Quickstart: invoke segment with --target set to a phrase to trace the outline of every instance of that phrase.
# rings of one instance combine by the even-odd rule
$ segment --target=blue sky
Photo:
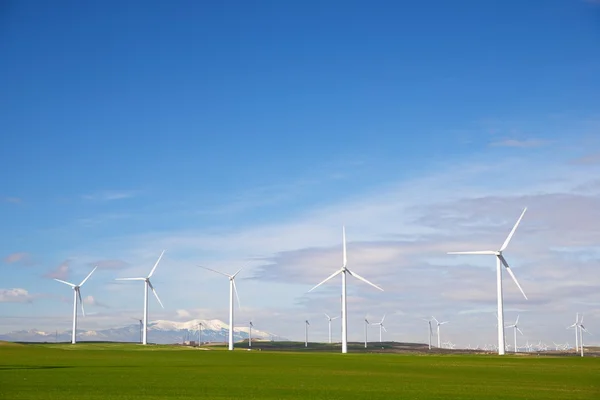
[[[243,305],[240,318],[263,320],[260,328],[293,338],[303,336],[302,320],[333,311],[338,286],[307,296],[304,292],[338,266],[342,224],[348,225],[349,249],[357,249],[357,272],[380,282],[396,282],[382,295],[353,283],[355,336],[364,313],[398,313],[388,321],[391,338],[423,340],[417,318],[436,312],[455,319],[449,334],[459,340],[473,322],[463,317],[493,310],[494,301],[471,289],[494,284],[492,265],[484,259],[460,260],[444,255],[456,245],[497,246],[525,205],[531,207],[515,240],[515,272],[534,293],[529,304],[510,297],[511,283],[507,281],[508,301],[537,323],[583,311],[600,331],[597,262],[600,150],[599,76],[600,4],[591,0],[492,1],[279,2],[272,1],[176,2],[3,2],[0,8],[0,106],[1,241],[0,332],[19,328],[69,329],[70,294],[48,274],[78,281],[96,262],[101,268],[85,287],[93,313],[79,325],[93,329],[125,322],[141,307],[141,290],[112,283],[113,278],[148,271],[164,247],[168,250],[155,282],[166,307],[150,317],[168,319],[194,317],[226,319],[226,284],[192,266],[202,264],[233,271],[246,265],[239,287]],[[535,334],[541,339],[563,339],[548,325]],[[566,268],[576,268],[580,278],[569,282],[561,278]],[[563,293],[559,300],[551,296],[551,289]],[[575,296],[589,288],[588,297]]]

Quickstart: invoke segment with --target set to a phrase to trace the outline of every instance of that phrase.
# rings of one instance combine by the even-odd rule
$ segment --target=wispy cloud
[[[92,267],[96,266],[100,269],[111,270],[118,270],[123,269],[128,267],[129,265],[128,263],[122,260],[114,259],[106,259],[104,260],[100,260],[88,263],[88,265]]]
[[[103,202],[119,200],[135,197],[138,193],[137,191],[127,190],[105,190],[83,195],[82,194],[82,198],[86,200],[99,202]]]
[[[24,266],[29,266],[33,265],[33,263],[32,258],[30,254],[25,252],[16,252],[6,256],[3,260],[5,264],[14,264]]]
[[[84,304],[104,308],[110,308],[109,306],[101,302],[100,302],[94,297],[90,295],[89,295],[83,298],[83,300]]]
[[[591,165],[600,164],[600,152],[596,153],[589,154],[578,158],[572,160],[573,165],[574,164],[587,165]]]
[[[56,279],[67,280],[69,276],[70,272],[70,260],[65,260],[53,270],[45,274],[44,277],[52,279]]]
[[[13,288],[11,289],[0,289],[0,303],[30,303],[34,300],[35,296],[30,294],[26,289],[18,288]]]
[[[10,197],[4,197],[3,200],[8,203],[16,204],[20,204],[24,201],[21,198],[17,197],[12,197],[8,196]]]
[[[506,139],[497,141],[490,143],[491,146],[498,147],[503,147],[526,148],[532,148],[541,147],[547,145],[549,142],[545,140],[537,139],[528,139],[524,140],[512,139]]]

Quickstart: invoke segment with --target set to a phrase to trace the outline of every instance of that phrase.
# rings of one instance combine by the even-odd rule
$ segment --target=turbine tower
[[[387,331],[384,326],[383,323],[384,320],[386,315],[384,313],[384,315],[381,321],[371,324],[374,325],[379,326],[379,332],[380,344],[382,341],[382,330],[386,332],[388,332]]]
[[[206,267],[200,266],[202,268],[219,274],[228,277],[230,289],[229,292],[230,307],[229,312],[229,341],[228,350],[234,350],[233,332],[234,334],[234,292],[237,299],[239,308],[241,308],[239,297],[235,283],[235,278],[242,269],[241,268],[236,272],[232,275],[229,275]]]
[[[583,336],[583,332],[589,333],[586,329],[583,324],[583,316],[582,314],[581,320],[578,325],[580,336],[579,344],[580,346],[581,357],[584,357],[584,351]]]
[[[347,314],[346,273],[370,285],[379,290],[383,291],[383,289],[367,280],[354,272],[353,272],[347,268],[346,240],[345,233],[345,227],[343,227],[342,236],[343,234],[343,252],[342,267],[324,280],[309,290],[308,292],[310,292],[339,274],[342,276],[342,308],[341,312],[342,324],[342,353],[347,353]]]
[[[147,277],[129,278],[118,278],[115,280],[122,281],[144,281],[144,302],[143,325],[143,337],[142,344],[145,345],[147,344],[148,312],[148,288],[152,289],[152,292],[163,309],[165,309],[150,280],[153,275],[166,250],[163,250],[160,255],[154,266]]]
[[[435,321],[437,325],[437,340],[438,344],[437,347],[440,348],[441,348],[440,328],[441,325],[448,323],[448,321],[439,322],[436,318],[432,316],[432,319],[435,320]]]
[[[143,327],[143,319],[140,319],[132,317],[132,319],[133,319],[139,322],[139,341],[140,345],[142,343]]]
[[[331,317],[326,313],[324,313],[328,320],[329,341],[329,344],[333,343],[332,342],[332,334],[331,325],[331,321],[336,319],[340,317],[339,316]]]
[[[365,322],[365,338],[364,347],[367,348],[368,340],[368,327],[370,324],[366,316],[364,320]]]
[[[249,348],[253,347],[252,346],[252,333],[253,323],[251,320],[249,323]]]
[[[308,320],[305,320],[305,347],[308,347],[308,328],[310,324]]]
[[[421,319],[426,322],[427,322],[429,327],[428,338],[428,345],[430,351],[431,349],[431,342],[433,334],[432,326],[431,321],[432,323],[431,319]]]
[[[54,280],[72,287],[74,291],[73,308],[73,318],[72,335],[72,339],[71,343],[74,344],[76,343],[77,315],[77,304],[79,300],[81,307],[82,311],[82,315],[85,316],[85,313],[83,304],[83,300],[81,296],[80,289],[83,285],[89,278],[97,268],[97,266],[93,268],[93,269],[79,285],[74,284],[66,281],[54,278]]]
[[[527,297],[524,292],[503,255],[503,252],[507,247],[510,241],[528,208],[525,208],[500,249],[496,251],[477,251],[455,252],[450,252],[447,254],[459,254],[482,255],[492,255],[496,257],[497,292],[498,321],[497,325],[498,333],[498,355],[505,355],[505,341],[504,324],[503,301],[502,278],[502,265],[503,265],[527,301]]]
[[[523,334],[523,332],[518,328],[519,314],[514,324],[512,325],[507,326],[507,328],[513,328],[514,332],[514,352],[516,353],[518,352],[517,341],[517,330],[522,336]]]

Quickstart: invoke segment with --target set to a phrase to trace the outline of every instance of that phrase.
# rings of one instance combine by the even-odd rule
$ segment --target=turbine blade
[[[528,300],[527,296],[526,295],[517,280],[515,276],[507,262],[503,256],[504,255],[498,255],[502,263],[505,267],[507,271],[521,292],[526,300]]]
[[[93,269],[80,284],[79,286],[81,287],[89,278],[98,267],[96,265]]]
[[[241,304],[237,290],[235,282],[236,281],[232,279],[232,285],[235,293],[236,299],[237,299],[239,308],[241,309]]]
[[[331,317],[326,313],[323,314],[329,319],[327,320],[331,320]]]
[[[76,285],[59,279],[54,278],[54,280],[70,286],[74,288],[75,286],[76,288]]]
[[[383,318],[382,318],[381,322],[382,324],[385,319],[386,315],[387,314],[384,314]]]
[[[145,281],[146,279],[147,278],[143,278],[139,277],[141,278],[117,278],[114,280],[121,281]]]
[[[500,251],[501,251],[505,250],[509,243],[516,230],[522,219],[524,215],[527,210],[527,206],[523,211],[516,223],[509,234],[505,241],[500,249]]]
[[[385,291],[382,288],[374,284],[357,274],[347,269],[348,273],[354,277],[368,284],[381,291]]]
[[[82,315],[85,316],[85,312],[83,302],[83,300],[81,296],[80,290],[77,289],[77,293],[79,300],[82,311]]]
[[[523,333],[518,327],[516,328],[518,332],[522,335],[523,335]]]
[[[239,273],[242,269],[241,267],[239,270],[234,273],[231,277],[231,279],[234,279]]]
[[[198,266],[198,267],[214,272],[227,277],[231,278],[231,276],[222,272],[206,267],[202,266]]]
[[[334,320],[340,318],[339,316],[334,316],[336,317],[332,317],[331,320]]]
[[[343,271],[343,269],[339,269],[324,280],[309,290],[307,293],[312,291],[321,285],[334,277],[340,273],[344,272]]]
[[[519,319],[520,315],[518,315],[515,323],[515,326],[517,326]]]
[[[461,254],[480,255],[494,255],[498,252],[494,251],[462,251],[458,252],[449,252],[446,254]]]
[[[347,263],[347,258],[346,241],[345,226],[343,226],[343,267],[346,267]]]
[[[381,325],[382,328],[384,332],[387,332],[387,328],[386,330],[385,326]]]
[[[161,254],[156,262],[149,275],[148,274],[148,278],[152,277],[156,269],[164,254],[166,250],[163,250],[161,253]]]
[[[440,322],[439,325],[442,325],[447,323],[450,321],[442,321],[444,322]]]
[[[148,279],[148,284],[152,291],[152,292],[163,309],[164,309],[164,306],[159,297],[156,291],[150,281]]]
[[[435,320],[436,323],[439,324],[439,321],[433,316],[432,315],[432,319]]]

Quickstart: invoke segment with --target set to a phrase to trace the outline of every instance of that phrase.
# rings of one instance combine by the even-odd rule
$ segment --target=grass
[[[233,352],[224,351],[220,348],[208,350],[169,346],[145,346],[131,344],[79,343],[80,344],[0,345],[0,399],[117,399],[327,399],[570,399],[600,399],[600,358],[554,357],[523,357],[479,355],[458,355],[347,354],[316,352],[310,353],[237,350]]]

